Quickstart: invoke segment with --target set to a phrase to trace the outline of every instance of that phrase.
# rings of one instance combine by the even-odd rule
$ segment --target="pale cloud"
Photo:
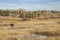
[[[44,9],[45,6],[43,5],[31,5],[25,4],[21,5],[15,4],[0,4],[0,8],[2,8],[2,7],[7,9],[11,8],[12,9],[16,9],[20,8],[28,10],[33,10]]]
[[[0,3],[0,6],[19,6],[16,4],[8,4]]]
[[[48,4],[53,5],[60,5],[60,2],[48,2]]]
[[[15,9],[19,8],[19,5],[15,4],[8,4],[0,3],[0,9]]]
[[[11,4],[4,3],[6,4],[3,3],[0,3],[0,8],[7,9],[18,9],[19,8],[27,10],[60,10],[60,2],[48,2],[47,4],[49,5],[41,4],[37,4],[31,5],[33,4],[29,5],[28,3],[16,4],[15,3],[13,4],[9,3]]]
[[[17,0],[20,1],[52,1],[50,0]]]
[[[32,5],[31,3],[31,5],[27,4],[22,4],[25,6],[23,8],[31,10],[39,10],[37,9],[44,10],[60,10],[60,2],[48,2],[47,4],[49,5],[41,4],[36,4]]]

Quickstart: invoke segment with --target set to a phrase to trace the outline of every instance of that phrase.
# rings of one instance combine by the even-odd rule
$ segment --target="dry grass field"
[[[21,18],[17,18],[5,17],[0,17],[0,40],[60,40],[60,18],[58,19],[59,18],[55,19],[48,19],[42,20],[32,19],[29,21],[22,21],[22,19]],[[10,23],[14,24],[13,29],[10,24],[12,24]]]

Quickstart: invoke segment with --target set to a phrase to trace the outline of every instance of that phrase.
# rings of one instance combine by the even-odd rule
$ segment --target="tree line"
[[[19,10],[0,10],[0,16],[9,16],[13,17],[26,18],[60,18],[60,11],[44,11],[46,10],[42,11],[31,11]]]

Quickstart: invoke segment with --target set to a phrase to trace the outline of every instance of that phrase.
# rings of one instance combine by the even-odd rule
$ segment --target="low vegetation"
[[[19,10],[0,10],[0,40],[60,40],[60,11],[45,11],[47,10],[41,11],[33,11]],[[13,24],[13,26],[10,25]]]

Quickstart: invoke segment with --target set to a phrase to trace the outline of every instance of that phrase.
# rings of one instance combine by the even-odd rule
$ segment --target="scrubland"
[[[17,9],[19,10],[15,9],[17,10],[1,10],[0,8],[0,40],[60,40],[60,11],[53,11],[43,10],[39,11],[41,10],[35,11],[29,11],[23,10]],[[11,24],[12,24],[12,25],[11,26]]]
[[[22,19],[21,18],[17,18],[5,17],[1,17],[0,20],[0,40],[60,40],[60,18],[52,19],[43,19],[41,20],[33,19],[29,21],[22,21]],[[11,25],[11,23],[15,25],[13,27],[12,29],[10,23]]]

